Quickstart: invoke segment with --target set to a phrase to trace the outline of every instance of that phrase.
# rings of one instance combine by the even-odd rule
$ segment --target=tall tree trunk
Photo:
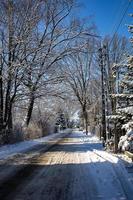
[[[12,142],[14,137],[13,136],[13,126],[12,113],[12,108],[10,114],[8,121],[8,132],[9,134],[7,136],[8,143]]]
[[[84,126],[86,133],[87,136],[88,132],[88,117],[87,113],[86,108],[84,105],[82,109],[83,109],[83,114]]]
[[[29,100],[29,104],[27,113],[26,122],[26,124],[27,128],[29,124],[31,119],[33,109],[34,105],[34,99],[35,101],[34,96],[35,95],[31,95],[30,99]]]
[[[5,109],[4,122],[7,123],[9,115],[10,115],[10,100],[11,86],[11,80],[8,80],[6,93],[5,104]]]
[[[3,131],[3,85],[2,70],[2,55],[0,58],[1,60],[0,65],[1,63],[0,70],[0,136],[2,139]]]
[[[12,64],[14,59],[13,52],[13,37],[14,33],[13,26],[13,1],[11,0],[9,1],[8,2],[8,25],[9,35],[9,39],[8,52],[9,50],[8,59],[8,76],[6,92],[5,103],[4,120],[5,125],[9,128],[10,126],[10,130],[8,130],[8,133],[9,135],[11,130],[12,132],[12,127],[11,123],[13,122],[11,122],[12,116],[11,118],[12,114],[12,108],[11,95],[12,79],[13,79],[12,72],[13,67]]]
[[[85,117],[86,129],[86,136],[88,133],[88,121],[87,110],[85,113]]]

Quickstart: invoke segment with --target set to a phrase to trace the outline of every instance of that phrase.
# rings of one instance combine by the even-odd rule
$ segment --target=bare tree
[[[52,85],[53,80],[58,82],[61,77],[55,77],[55,73],[57,72],[58,66],[59,61],[63,59],[64,57],[68,57],[72,52],[76,50],[77,46],[77,41],[79,40],[85,29],[83,24],[81,25],[79,20],[74,19],[70,20],[71,13],[74,5],[73,1],[54,1],[43,2],[44,9],[42,13],[41,20],[34,30],[32,37],[31,43],[25,47],[27,55],[25,62],[27,66],[27,72],[25,75],[24,84],[27,89],[29,94],[28,111],[27,110],[26,124],[28,127],[31,117],[35,99],[38,98],[41,90],[43,91],[47,84],[51,83]],[[29,54],[28,50],[34,49],[33,53]],[[40,27],[40,22],[41,24],[41,30]],[[69,23],[68,21],[69,18]]]
[[[25,53],[24,46],[28,43],[32,30],[34,26],[38,20],[35,16],[36,10],[38,10],[38,6],[35,6],[34,1],[25,1],[21,2],[12,0],[8,0],[6,1],[0,1],[0,8],[1,9],[0,16],[0,27],[1,31],[0,36],[0,43],[1,67],[0,74],[1,72],[0,97],[1,101],[0,105],[1,115],[1,134],[7,131],[11,133],[12,131],[12,109],[13,105],[17,98],[20,94],[19,90],[21,86],[25,71],[25,63],[24,65],[25,57]],[[35,17],[33,20],[33,16]]]
[[[0,15],[0,134],[3,135],[6,133],[11,134],[13,125],[13,112],[14,106],[23,107],[26,111],[25,123],[27,127],[30,122],[35,101],[41,97],[49,96],[62,97],[63,91],[54,90],[56,85],[62,82],[64,75],[59,73],[61,61],[69,57],[68,62],[73,60],[75,62],[73,57],[70,56],[83,47],[86,40],[84,36],[86,32],[90,33],[95,33],[93,25],[86,29],[86,22],[76,19],[72,14],[76,6],[75,1],[71,0],[53,0],[49,1],[45,0],[26,0],[22,1],[16,0],[0,0],[0,7],[1,10]],[[90,63],[92,62],[92,58],[88,58]],[[79,58],[77,62],[81,62]]]
[[[83,117],[84,121],[84,127],[86,131],[86,135],[88,132],[88,116],[87,111],[90,107],[93,102],[93,98],[94,92],[96,88],[93,87],[97,86],[94,84],[94,81],[97,77],[96,72],[96,68],[94,70],[94,66],[97,67],[94,65],[93,61],[94,55],[94,40],[88,42],[85,49],[81,52],[82,51],[77,52],[69,57],[69,60],[68,58],[64,61],[66,68],[65,66],[64,72],[66,79],[67,82],[73,91],[79,102],[81,106],[82,110]]]

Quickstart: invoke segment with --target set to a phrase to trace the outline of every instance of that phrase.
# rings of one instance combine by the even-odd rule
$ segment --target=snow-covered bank
[[[90,164],[94,167],[90,168],[91,173],[93,176],[98,178],[94,180],[97,185],[97,187],[104,197],[100,199],[125,199],[131,200],[132,199],[133,187],[133,177],[130,172],[129,174],[128,172],[123,161],[122,160],[118,158],[118,156],[111,153],[106,152],[103,148],[98,145],[98,143],[100,144],[97,137],[90,135],[89,134],[88,138],[83,138],[84,142],[88,143],[89,147],[89,151],[87,151],[88,157],[89,159],[90,157]],[[119,193],[120,191],[121,195],[121,197],[117,194],[118,196],[117,198],[113,197],[117,195],[115,193]],[[119,188],[115,189],[116,185]],[[105,182],[106,184],[106,191],[105,189]],[[114,179],[116,181],[113,183]],[[111,192],[112,190],[112,196],[111,194],[110,190]]]
[[[59,141],[57,140],[64,136],[64,134],[66,134],[72,131],[69,129],[66,130],[55,134],[55,133],[44,137],[32,140],[26,141],[21,142],[13,144],[5,145],[1,147],[0,148],[0,159],[6,159],[7,157],[15,155],[15,154],[25,152],[38,145],[46,143],[51,140],[55,139],[55,142]]]

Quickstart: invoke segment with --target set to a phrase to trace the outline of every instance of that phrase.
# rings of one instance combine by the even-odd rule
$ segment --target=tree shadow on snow
[[[16,200],[30,200],[28,199],[37,200],[83,200],[100,200],[100,199],[104,200],[118,199],[116,200],[124,199],[126,200],[125,195],[121,190],[122,190],[121,182],[117,179],[111,163],[107,161],[101,162],[81,163],[51,164],[44,164],[46,163],[36,164],[36,163],[24,165],[9,165],[3,166],[3,170],[0,172],[6,173],[5,177],[0,176],[0,199],[5,200],[11,200],[9,199]],[[15,169],[13,174],[11,169]],[[2,170],[2,164],[0,167]],[[133,194],[128,194],[129,196]]]
[[[122,174],[124,169],[120,170],[119,165],[121,164],[119,158],[117,163],[113,163],[103,158],[93,158],[93,150],[95,149],[99,150],[102,148],[102,144],[91,141],[85,136],[85,141],[80,143],[75,141],[75,142],[68,139],[70,138],[74,139],[74,136],[67,138],[62,142],[51,147],[49,147],[48,154],[44,152],[34,159],[29,160],[29,165],[24,160],[23,153],[20,156],[25,164],[20,164],[16,163],[12,160],[9,162],[1,163],[0,168],[0,199],[3,200],[109,200],[113,199],[116,200],[125,199],[132,200],[133,188],[130,188],[127,182],[130,180],[125,180],[117,177],[122,176]],[[79,157],[75,157],[75,153],[79,153]],[[85,153],[91,151],[89,156]],[[75,137],[77,140],[77,135]]]

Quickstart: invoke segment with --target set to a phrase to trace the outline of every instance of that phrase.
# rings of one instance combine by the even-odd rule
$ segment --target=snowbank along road
[[[74,132],[62,138],[58,139],[58,143],[56,143],[57,138],[54,138],[45,144],[42,144],[26,151],[9,156],[5,159],[0,159],[0,200],[71,200],[133,200],[133,191],[132,178],[128,174],[122,162],[117,158],[103,151],[102,152],[102,147],[97,138],[90,135],[86,136],[81,132]]]

